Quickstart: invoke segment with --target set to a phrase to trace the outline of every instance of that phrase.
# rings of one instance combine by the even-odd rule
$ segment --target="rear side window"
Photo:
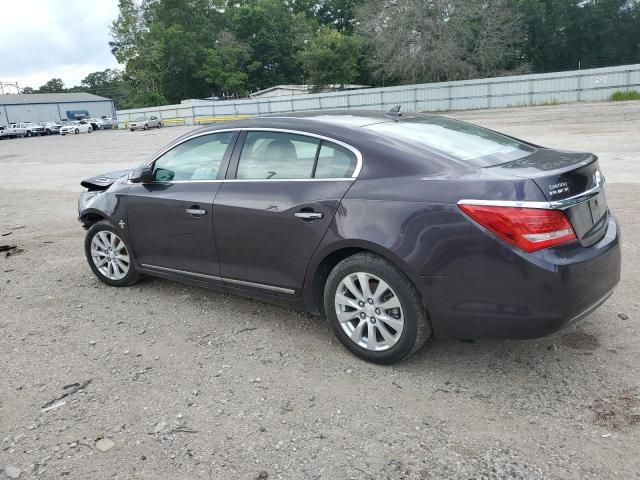
[[[234,132],[224,132],[222,133],[205,135],[191,139],[178,145],[160,157],[154,164],[154,180],[162,182],[193,180],[213,180],[217,179],[219,168]]]
[[[466,162],[477,167],[486,167],[508,162],[529,156],[534,152],[535,148],[508,137],[477,126],[442,117],[416,117],[406,121],[378,123],[364,127],[384,135],[388,137],[404,141],[428,152],[433,151],[441,153],[460,161]]]
[[[358,161],[355,154],[348,149],[328,141],[302,135],[276,132],[247,132],[240,157],[236,179],[313,179],[351,178]]]
[[[312,177],[313,169],[316,155],[320,141],[314,138],[295,134],[271,132],[248,132],[241,153],[236,178],[241,179],[308,179]]]

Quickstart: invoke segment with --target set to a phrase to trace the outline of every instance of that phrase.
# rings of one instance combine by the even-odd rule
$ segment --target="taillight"
[[[577,238],[569,220],[563,212],[558,210],[465,204],[459,204],[459,208],[475,221],[504,240],[527,252],[532,252],[572,241]]]

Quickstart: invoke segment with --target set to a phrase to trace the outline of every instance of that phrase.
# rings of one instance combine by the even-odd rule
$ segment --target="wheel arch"
[[[110,220],[104,213],[97,210],[87,210],[80,215],[80,220],[82,224],[85,229],[89,229],[93,225],[98,222],[104,220]]]
[[[342,242],[329,250],[317,255],[317,258],[309,272],[307,280],[306,299],[307,308],[314,313],[324,315],[323,303],[324,289],[326,281],[330,273],[336,265],[345,259],[359,253],[371,253],[380,256],[394,265],[413,283],[415,284],[407,266],[403,261],[391,252],[371,242]]]

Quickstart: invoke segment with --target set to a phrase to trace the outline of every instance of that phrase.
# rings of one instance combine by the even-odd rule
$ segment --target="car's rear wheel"
[[[74,132],[75,134],[79,134],[79,129],[76,128]]]
[[[118,287],[129,286],[135,283],[139,277],[133,261],[133,252],[128,242],[121,237],[119,231],[105,220],[96,223],[90,227],[85,238],[85,254],[90,267],[99,280],[108,285]]]
[[[382,257],[369,253],[360,253],[343,260],[330,273],[325,285],[324,298],[324,308],[327,318],[340,342],[356,355],[365,360],[382,364],[390,364],[404,359],[421,348],[431,335],[431,328],[421,298],[414,285],[396,266]]]
[[[27,137],[31,137],[32,136],[32,132],[31,131],[27,131],[26,135]]]
[[[148,130],[148,126],[146,123],[144,126],[144,130]]]
[[[92,133],[92,129],[90,126],[87,131],[87,133],[90,133],[88,134]]]

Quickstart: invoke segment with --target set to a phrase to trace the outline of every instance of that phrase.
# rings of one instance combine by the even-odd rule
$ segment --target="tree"
[[[526,40],[523,50],[523,60],[533,65],[534,71],[551,71],[559,69],[575,68],[580,64],[584,67],[611,65],[635,62],[640,55],[640,2],[627,0],[556,0],[552,2],[541,0],[513,0],[514,7],[523,19],[525,24]]]
[[[231,32],[223,31],[215,42],[215,48],[206,49],[206,58],[196,76],[203,79],[218,95],[233,94],[237,96],[245,96],[249,76],[247,72],[257,69],[256,62],[252,62],[250,49],[245,43],[238,41]]]
[[[21,89],[21,93],[26,94],[31,94],[35,93],[35,91],[32,87],[28,87],[28,86]]]
[[[393,2],[386,0],[370,0],[360,12],[361,19],[360,30],[372,40],[376,75],[380,77],[387,76],[396,82],[407,83],[463,79],[472,77],[494,75],[511,68],[519,63],[520,47],[523,37],[520,18],[510,5],[508,0],[497,0],[490,2],[481,2],[474,0],[397,0]]]
[[[65,92],[64,83],[60,78],[52,78],[43,85],[38,88],[38,93],[52,93]]]
[[[281,0],[252,0],[240,4],[236,7],[230,7],[227,12],[231,30],[239,40],[243,42],[250,48],[253,61],[248,84],[249,88],[264,88],[279,84],[292,82],[298,83],[302,73],[299,64],[295,58],[294,44],[295,38],[292,13]]]
[[[357,23],[356,12],[358,8],[366,3],[366,0],[291,0],[292,10],[297,13],[302,12],[322,25],[331,27],[342,33],[352,33],[353,30]]]
[[[344,85],[352,82],[357,75],[357,66],[360,48],[360,42],[358,37],[346,35],[330,27],[322,27],[311,42],[298,55],[303,67],[307,83],[313,86],[317,91],[332,85]]]

